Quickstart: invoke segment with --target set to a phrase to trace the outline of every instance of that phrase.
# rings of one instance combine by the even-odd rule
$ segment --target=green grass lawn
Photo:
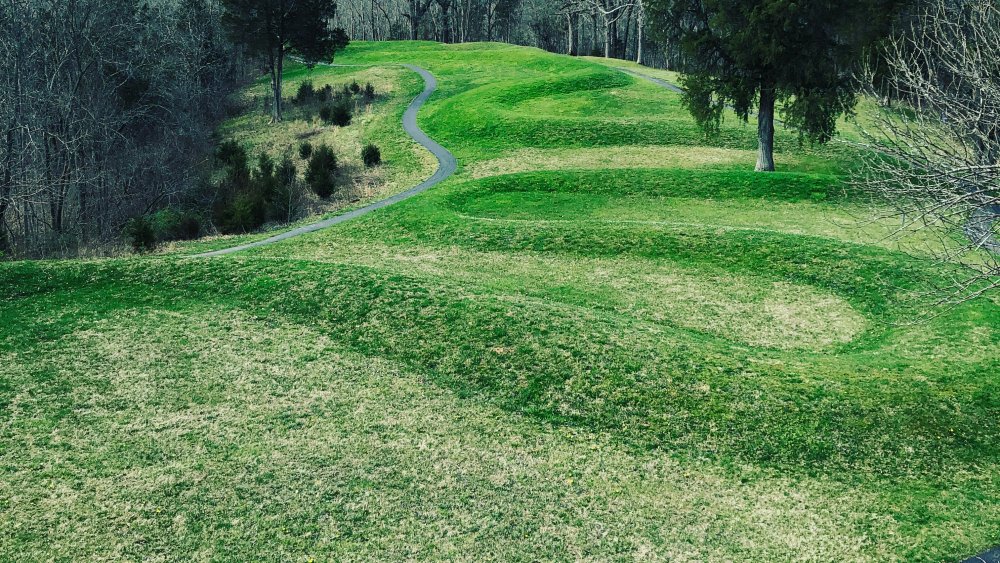
[[[871,212],[845,182],[854,157],[846,146],[801,147],[794,132],[779,131],[776,175],[753,174],[755,129],[728,118],[719,137],[706,139],[681,107],[678,95],[595,62],[499,44],[353,43],[337,62],[374,65],[409,61],[435,73],[440,88],[418,118],[422,128],[457,155],[460,173],[425,194],[341,226],[211,261],[184,255],[225,240],[176,247],[173,254],[104,261],[0,263],[0,529],[0,559],[333,560],[463,559],[468,560],[957,560],[1000,542],[1000,302],[984,298],[911,322],[928,301],[925,289],[948,283],[955,271],[928,258],[937,238],[894,240],[892,221],[864,219]],[[384,173],[398,178],[424,170],[396,121],[404,100],[385,104],[385,120],[351,134],[399,148]],[[412,92],[420,84],[401,70],[316,69],[332,80],[360,72],[377,73],[392,92]],[[283,141],[262,122],[236,131],[280,151]]]

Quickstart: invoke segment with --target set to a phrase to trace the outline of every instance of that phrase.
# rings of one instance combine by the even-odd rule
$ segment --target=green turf
[[[0,265],[0,366],[0,473],[0,558],[363,560],[438,559],[551,560],[955,560],[1000,542],[1000,406],[1000,304],[985,297],[912,324],[914,311],[928,306],[925,289],[948,283],[955,271],[893,241],[891,221],[863,221],[868,206],[845,183],[852,159],[846,147],[801,148],[793,131],[778,135],[778,175],[753,174],[753,129],[727,119],[721,137],[706,141],[684,112],[676,95],[593,62],[503,45],[354,44],[337,60],[360,64],[412,61],[437,75],[440,89],[419,117],[420,126],[459,157],[460,174],[423,195],[335,228],[224,258],[203,261],[176,254],[110,261],[28,262]],[[408,147],[399,127],[383,125],[358,132],[388,146]],[[413,88],[412,77],[394,71],[384,76],[403,92]],[[413,174],[416,160],[402,160],[385,173]]]

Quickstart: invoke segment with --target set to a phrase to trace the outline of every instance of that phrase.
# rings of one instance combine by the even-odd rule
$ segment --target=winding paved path
[[[648,81],[679,94],[683,94],[685,93],[684,89],[665,80],[661,79],[630,69],[622,67],[613,67],[620,71],[628,74]]]
[[[401,65],[421,74],[426,87],[410,104],[404,113],[402,122],[405,132],[418,143],[429,150],[438,159],[438,168],[432,176],[418,185],[400,193],[346,213],[300,227],[260,240],[232,247],[194,255],[192,257],[212,257],[230,254],[252,248],[271,245],[281,241],[323,229],[348,221],[402,201],[427,190],[452,175],[457,167],[457,162],[452,153],[433,140],[420,129],[416,121],[417,113],[436,89],[436,78],[425,69],[409,64]]]

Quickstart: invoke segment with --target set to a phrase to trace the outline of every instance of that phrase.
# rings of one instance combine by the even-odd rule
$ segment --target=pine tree
[[[332,59],[335,51],[346,47],[349,39],[342,28],[331,28],[330,24],[336,13],[336,2],[332,0],[221,0],[225,10],[224,23],[234,41],[245,46],[250,54],[265,57],[270,75],[273,99],[272,116],[275,121],[282,121],[282,102],[281,89],[284,56],[289,49],[296,50],[308,64]]]
[[[686,58],[685,101],[696,121],[710,132],[718,129],[725,109],[731,105],[741,119],[747,120],[754,104],[758,106],[759,171],[774,171],[773,147],[776,104],[782,103],[787,123],[814,142],[826,143],[835,134],[837,117],[854,108],[857,98],[853,71],[868,49],[890,31],[892,20],[906,0],[845,0],[834,2],[827,0],[646,0],[651,29],[662,38],[678,42]]]

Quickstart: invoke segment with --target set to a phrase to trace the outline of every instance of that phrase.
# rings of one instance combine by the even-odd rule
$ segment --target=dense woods
[[[131,218],[167,205],[198,205],[198,189],[210,151],[214,124],[225,113],[228,94],[241,84],[249,71],[239,51],[231,47],[221,28],[221,11],[211,0],[167,0],[144,2],[125,0],[9,0],[0,5],[0,57],[5,63],[0,79],[0,248],[4,256],[25,257],[71,255],[115,241]]]

